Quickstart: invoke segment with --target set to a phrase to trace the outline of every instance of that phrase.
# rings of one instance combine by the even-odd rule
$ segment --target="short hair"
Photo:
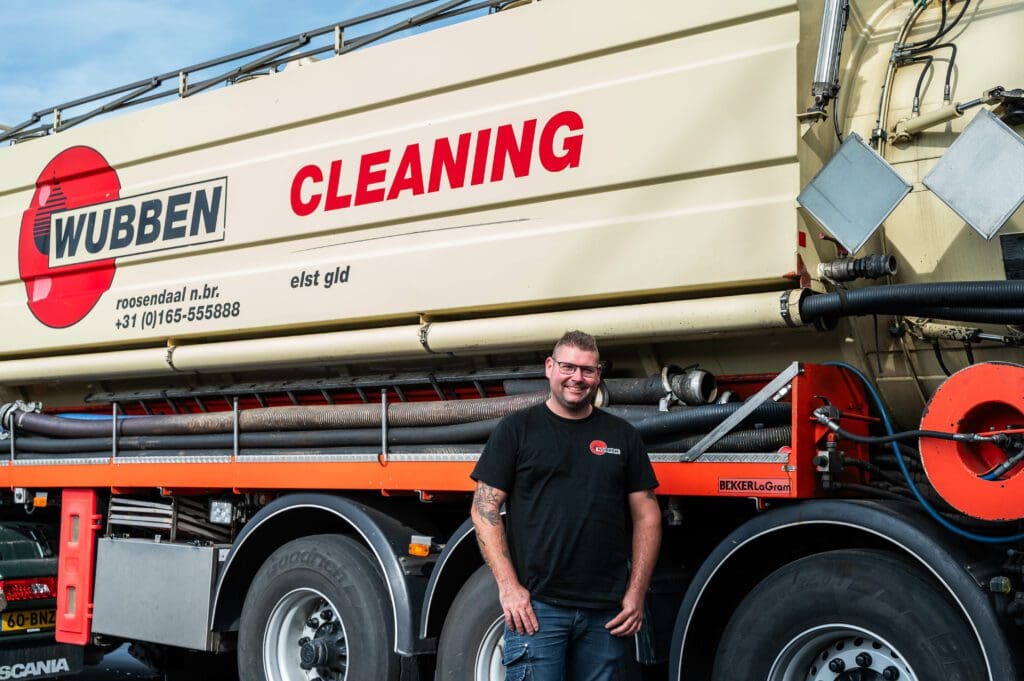
[[[552,352],[552,357],[557,351],[559,347],[574,347],[580,350],[588,352],[592,352],[599,356],[599,351],[596,340],[593,336],[585,332],[578,330],[572,330],[564,333],[562,337],[557,341]]]

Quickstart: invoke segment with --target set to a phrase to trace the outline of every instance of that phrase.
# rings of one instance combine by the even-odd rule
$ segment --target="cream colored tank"
[[[796,196],[838,146],[830,121],[812,123],[797,116],[808,109],[822,3],[736,0],[702,3],[651,0],[639,6],[604,0],[546,0],[194,96],[0,149],[0,319],[0,383],[32,394],[52,383],[250,370],[413,360],[537,351],[571,325],[588,328],[638,373],[668,361],[700,363],[721,372],[773,371],[794,360],[846,359],[877,369],[895,399],[913,402],[938,378],[928,343],[920,345],[850,322],[832,334],[790,329],[779,312],[780,293],[804,285],[824,290],[815,273],[818,261],[835,259],[835,248],[797,208]],[[970,112],[881,152],[914,188],[862,253],[892,253],[904,282],[1005,278],[1000,240],[985,241],[921,185],[921,179],[974,114]],[[870,138],[891,51],[912,2],[854,2],[844,45],[840,103],[843,132]],[[1020,40],[1024,2],[990,0],[972,3],[954,36],[958,49],[953,98],[964,102],[995,85],[1024,87]],[[909,113],[918,66],[898,69],[883,110],[889,128]],[[921,101],[922,113],[941,107],[944,66],[938,62]],[[911,38],[933,34],[939,18],[937,3],[915,21]],[[1019,213],[1000,234],[1024,232]]]

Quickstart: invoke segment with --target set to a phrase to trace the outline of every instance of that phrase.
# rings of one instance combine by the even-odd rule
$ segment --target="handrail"
[[[478,11],[497,11],[519,0],[408,0],[402,3],[274,41],[75,99],[36,111],[26,121],[10,127],[0,126],[0,142],[15,142],[55,133],[107,113],[177,95],[183,98],[220,85],[229,85],[246,76],[275,72],[282,65],[304,58],[325,55],[336,56],[368,46],[399,32]],[[390,25],[346,40],[345,30],[382,18],[404,13],[425,6],[433,6],[416,15],[402,18]],[[217,75],[205,77],[190,84],[192,76],[218,66],[228,65],[251,57],[256,57],[239,66],[233,66]],[[330,43],[303,50],[317,39],[330,35]],[[93,107],[69,117],[68,112],[88,105]],[[174,85],[152,93],[170,80]]]

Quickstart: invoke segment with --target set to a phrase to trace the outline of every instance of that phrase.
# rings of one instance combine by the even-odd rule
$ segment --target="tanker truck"
[[[547,399],[543,361],[562,332],[580,327],[599,338],[605,370],[596,405],[631,420],[643,437],[659,481],[664,543],[625,673],[631,678],[726,681],[1017,680],[1024,646],[1024,215],[1024,60],[1020,57],[1024,4],[1016,0],[812,0],[453,2],[414,1],[38,111],[0,132],[0,393],[2,518],[59,530],[54,633],[44,655],[81,660],[122,644],[170,678],[239,678],[263,681],[441,679],[451,681],[503,680],[501,604],[469,523],[470,472],[498,418]],[[72,665],[6,663],[11,674],[56,673]]]

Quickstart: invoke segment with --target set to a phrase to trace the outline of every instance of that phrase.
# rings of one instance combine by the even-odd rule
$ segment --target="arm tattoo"
[[[497,526],[501,524],[500,505],[496,497],[496,489],[481,482],[478,485],[474,494],[474,504],[480,517],[493,526]]]
[[[653,490],[649,489],[645,491],[646,498],[653,500],[656,500],[657,498]]]

